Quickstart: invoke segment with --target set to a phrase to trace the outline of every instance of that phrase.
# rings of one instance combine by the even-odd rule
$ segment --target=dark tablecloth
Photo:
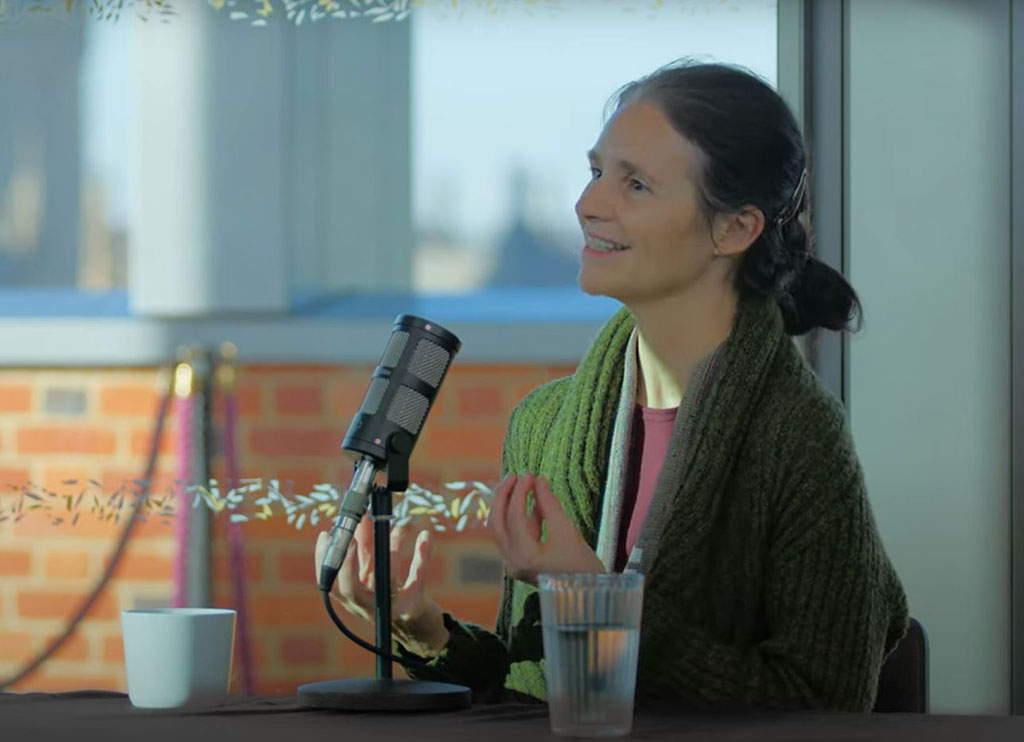
[[[293,698],[267,699],[233,699],[219,709],[200,712],[153,711],[133,709],[126,695],[108,692],[84,691],[58,694],[0,694],[0,739],[9,742],[138,740],[142,742],[191,742],[238,740],[242,742],[340,742],[368,742],[444,740],[448,742],[532,742],[539,739],[559,739],[550,732],[546,706],[537,704],[482,705],[456,712],[391,714],[319,711],[300,707]],[[674,712],[662,709],[641,709],[635,715],[633,732],[627,739],[650,740],[842,740],[846,741],[897,740],[1024,742],[1024,717],[885,714],[702,714]]]

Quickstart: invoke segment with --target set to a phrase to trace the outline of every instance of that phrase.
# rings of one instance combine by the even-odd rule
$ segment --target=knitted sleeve
[[[881,663],[905,632],[908,614],[904,593],[882,546],[866,495],[862,473],[841,411],[819,403],[816,410],[796,411],[793,424],[815,432],[782,435],[791,442],[779,450],[786,463],[771,489],[778,501],[769,503],[772,526],[765,548],[765,589],[763,597],[767,631],[763,639],[752,646],[734,646],[715,639],[699,626],[679,624],[646,677],[653,679],[652,695],[692,699],[702,706],[869,711],[873,707]],[[648,605],[645,610],[678,612],[678,606]]]

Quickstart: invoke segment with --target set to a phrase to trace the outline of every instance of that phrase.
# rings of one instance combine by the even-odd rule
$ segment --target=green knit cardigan
[[[672,498],[657,555],[645,578],[636,703],[669,701],[696,709],[819,709],[867,711],[873,707],[881,663],[906,631],[908,614],[904,592],[880,541],[843,408],[824,388],[784,331],[778,305],[763,298],[742,301],[720,360],[694,422],[691,454],[674,469],[667,458],[660,477],[670,477]],[[591,547],[596,545],[611,437],[624,367],[624,350],[636,321],[624,308],[605,325],[573,376],[553,381],[529,393],[512,412],[502,456],[502,471],[545,475],[567,513]],[[451,639],[426,668],[406,668],[413,678],[458,681],[472,688],[474,702],[546,697],[539,603],[536,587],[506,577],[495,632],[444,615]]]

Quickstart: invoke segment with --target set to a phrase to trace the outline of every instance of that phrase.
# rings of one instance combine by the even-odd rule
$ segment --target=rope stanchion
[[[240,523],[228,522],[227,531],[233,598],[236,613],[236,655],[239,659],[243,694],[249,697],[254,691],[254,681],[249,639],[245,546]],[[239,475],[235,432],[238,413],[236,391],[237,372],[235,366],[237,351],[232,343],[223,343],[220,349],[220,359],[216,374],[218,388],[222,395],[224,415],[223,424],[223,447],[226,481],[225,486],[229,492],[239,486]]]
[[[193,396],[195,388],[195,375],[190,361],[186,359],[177,364],[174,375],[174,407],[176,423],[175,440],[175,512],[174,535],[175,551],[172,576],[172,593],[169,607],[185,607],[187,578],[190,508],[188,485],[191,481],[193,451],[192,433],[194,428],[195,402]]]

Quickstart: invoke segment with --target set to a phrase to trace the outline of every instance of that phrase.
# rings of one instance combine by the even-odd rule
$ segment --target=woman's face
[[[578,280],[583,292],[611,296],[625,303],[641,303],[685,292],[691,285],[706,278],[716,250],[706,222],[699,212],[696,184],[700,169],[700,150],[671,126],[658,104],[641,100],[618,110],[607,123],[590,154],[591,178],[576,204],[576,212],[586,240]]]

